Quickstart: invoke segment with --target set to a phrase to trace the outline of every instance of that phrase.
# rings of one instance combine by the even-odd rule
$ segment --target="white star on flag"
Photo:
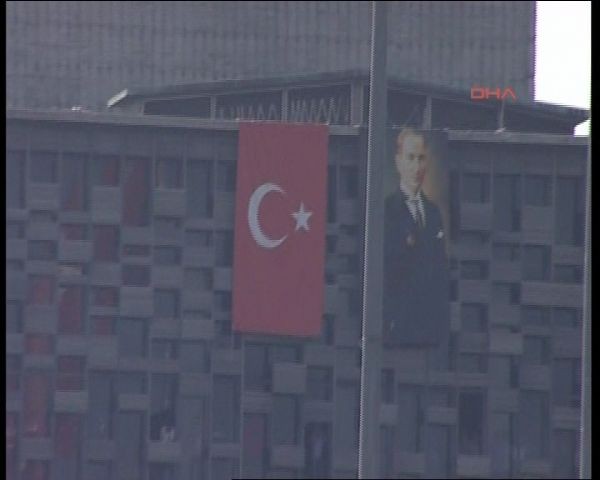
[[[303,228],[307,231],[309,231],[308,220],[312,213],[304,210],[304,205],[302,201],[298,212],[294,212],[290,215],[292,215],[296,221],[295,231],[297,231],[301,228]]]

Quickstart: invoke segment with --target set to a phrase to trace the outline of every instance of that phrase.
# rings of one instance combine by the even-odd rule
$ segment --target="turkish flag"
[[[241,123],[239,134],[239,152],[237,177],[233,285],[233,329],[239,332],[304,336],[320,335],[323,307],[326,210],[326,189],[328,138],[328,127],[324,125],[261,123]]]

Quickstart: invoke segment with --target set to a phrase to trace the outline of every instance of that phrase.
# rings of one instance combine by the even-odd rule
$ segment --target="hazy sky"
[[[535,100],[583,108],[590,108],[591,64],[591,1],[537,1],[537,27]],[[577,128],[575,133],[579,135],[588,134],[589,121]]]

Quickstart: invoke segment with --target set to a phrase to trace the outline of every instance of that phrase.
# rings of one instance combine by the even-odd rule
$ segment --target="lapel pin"
[[[444,236],[444,234],[442,230],[440,230],[437,234],[437,238],[440,239],[442,239]]]

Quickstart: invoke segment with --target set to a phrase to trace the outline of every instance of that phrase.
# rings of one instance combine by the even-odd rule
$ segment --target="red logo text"
[[[512,97],[513,100],[516,100],[516,96],[513,89],[510,87],[502,89],[500,88],[491,89],[488,87],[471,87],[471,100],[487,100],[493,98],[499,100],[504,100],[508,97]]]

